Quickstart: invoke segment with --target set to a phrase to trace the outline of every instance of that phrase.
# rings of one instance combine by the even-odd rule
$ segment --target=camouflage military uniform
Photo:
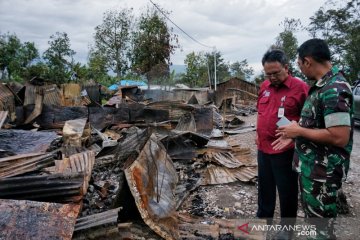
[[[304,104],[299,122],[300,126],[313,129],[323,129],[335,126],[351,126],[351,136],[347,145],[343,148],[324,144],[320,144],[301,137],[297,137],[293,164],[296,171],[300,173],[300,179],[301,200],[307,217],[336,217],[337,213],[336,204],[337,191],[341,186],[342,182],[346,177],[349,167],[350,155],[352,148],[353,123],[352,122],[352,104],[353,100],[352,96],[351,87],[340,73],[336,67],[333,67],[324,77],[311,87],[308,97]]]

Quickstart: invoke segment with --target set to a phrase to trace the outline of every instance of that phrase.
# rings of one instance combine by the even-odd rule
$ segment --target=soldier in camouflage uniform
[[[346,177],[349,167],[350,156],[353,142],[352,138],[353,132],[352,110],[353,100],[351,88],[347,81],[337,68],[332,66],[330,62],[330,52],[328,46],[323,40],[317,39],[312,39],[303,43],[298,50],[298,64],[303,74],[310,80],[314,81],[314,85],[310,88],[308,97],[305,102],[300,117],[299,123],[293,122],[289,125],[279,128],[278,133],[280,139],[285,138],[295,138],[295,142],[294,167],[299,174],[299,179],[301,195],[301,201],[307,218],[335,218],[337,215],[337,210],[336,203],[337,193]],[[330,232],[324,233],[320,226],[318,239],[332,237]],[[280,143],[276,142],[275,148]],[[318,221],[324,223],[329,221]]]

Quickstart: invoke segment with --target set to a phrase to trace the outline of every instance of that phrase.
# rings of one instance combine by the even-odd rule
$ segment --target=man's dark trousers
[[[278,190],[280,205],[281,218],[296,218],[298,202],[298,180],[297,173],[292,170],[292,162],[294,150],[289,150],[285,152],[277,154],[268,154],[258,151],[258,206],[257,217],[262,218],[273,218],[276,201],[276,187]]]

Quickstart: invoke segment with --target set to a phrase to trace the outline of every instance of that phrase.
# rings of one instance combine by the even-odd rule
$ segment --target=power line
[[[209,46],[202,43],[197,40],[184,31],[184,30],[175,23],[160,9],[156,4],[151,1],[153,0],[149,0],[158,10],[158,11],[164,15],[166,19],[167,19],[173,24],[181,31],[191,39],[197,43],[205,47],[214,49],[214,47]]]

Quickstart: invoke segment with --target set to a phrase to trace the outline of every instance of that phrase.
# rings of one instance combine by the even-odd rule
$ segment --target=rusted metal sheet
[[[143,130],[137,128],[133,128],[132,131],[128,131],[128,136],[122,141],[118,145],[115,150],[115,160],[118,161],[123,164],[131,164],[138,156],[141,151],[148,140],[150,136],[150,132],[148,128]]]
[[[237,134],[248,133],[246,132],[256,131],[256,128],[253,126],[247,126],[239,129],[233,130],[225,130],[224,132],[230,135]]]
[[[13,156],[6,157],[4,158],[0,158],[0,179],[3,178],[11,177],[30,172],[43,169],[54,164],[53,154],[33,153],[29,153],[27,154],[21,154]]]
[[[214,127],[213,114],[213,108],[211,107],[196,107],[193,112],[195,121],[196,123],[196,129],[198,133],[207,134],[205,135],[210,135],[211,132]]]
[[[206,147],[214,149],[225,150],[231,150],[231,147],[226,140],[220,139],[210,139],[206,146]]]
[[[24,106],[28,105],[35,104],[36,100],[36,95],[39,93],[43,93],[44,97],[43,103],[46,105],[51,105],[60,106],[61,104],[60,91],[56,84],[53,84],[41,86],[36,86],[28,83],[24,85],[26,86],[25,95]]]
[[[0,84],[0,111],[8,111],[9,113],[10,118],[13,120],[15,115],[15,102],[13,93],[8,89],[9,88],[1,83]]]
[[[234,156],[231,152],[225,151],[227,152],[223,152],[209,151],[204,154],[203,159],[208,162],[212,162],[224,167],[231,168],[237,168],[244,165],[244,164],[235,157]]]
[[[181,240],[182,239],[238,239],[259,240],[266,239],[267,235],[266,231],[257,230],[253,230],[252,227],[254,225],[266,225],[266,219],[221,219],[213,218],[209,219],[192,216],[185,213],[178,213],[179,221],[179,231]],[[242,225],[245,228],[241,228]],[[246,228],[248,225],[248,229]]]
[[[58,173],[77,173],[75,172],[81,173],[81,171],[84,175],[83,193],[86,194],[91,176],[92,171],[95,161],[95,152],[91,151],[87,151],[80,153],[71,155],[69,158],[64,158],[63,160],[59,160],[55,161],[55,172]]]
[[[166,91],[158,89],[151,89],[149,90],[143,90],[144,96],[144,98],[153,102],[164,101],[174,101],[175,98],[174,97],[175,93],[172,91]]]
[[[141,89],[138,88],[138,86],[120,86],[118,92],[115,94],[120,96],[123,98],[129,99],[133,101],[138,102],[144,100],[144,96],[141,90]]]
[[[244,125],[245,122],[238,116],[229,116],[231,117],[226,116],[225,123],[225,127],[228,128],[238,128]]]
[[[192,113],[185,113],[179,120],[179,121],[175,129],[175,130],[180,131],[184,131],[197,132],[196,129],[196,123],[194,117]]]
[[[62,174],[55,174],[40,176],[33,176],[15,177],[0,179],[0,199],[34,200],[38,201],[63,203],[74,202],[79,202],[83,196],[83,191],[84,173],[64,173]]]
[[[178,239],[177,224],[175,215],[176,205],[174,194],[175,187],[178,180],[176,170],[163,145],[152,135],[148,140],[138,157],[125,171],[126,178],[132,194],[135,200],[138,209],[145,223],[158,234],[165,239]]]
[[[62,84],[61,87],[61,105],[64,106],[80,106],[81,104],[81,87],[79,84],[73,83],[69,83],[71,84]]]
[[[201,148],[207,144],[209,140],[207,137],[191,132],[181,132],[173,131],[172,133],[165,137],[161,139],[161,141],[165,147],[167,151],[167,153],[171,156],[172,160],[189,160],[197,156],[195,149],[197,147]]]
[[[233,78],[229,80],[218,84],[217,85],[217,90],[215,93],[216,105],[219,106],[225,98],[247,99],[251,98],[252,99],[256,99],[256,98],[259,88],[256,84],[248,82],[237,78]],[[236,91],[233,89],[238,89],[242,91]],[[231,91],[227,89],[232,89]],[[247,92],[245,93],[242,92]],[[246,93],[251,93],[249,94]]]
[[[118,214],[121,209],[121,207],[119,207],[108,211],[96,214],[91,215],[77,219],[75,227],[75,232],[82,230],[87,230],[92,228],[101,226],[107,224],[117,224]]]
[[[199,102],[195,95],[193,94],[190,99],[189,99],[187,103],[190,104],[196,104],[194,105],[199,104]]]
[[[87,122],[87,118],[81,118],[79,119],[75,119],[66,121],[63,128],[63,144],[66,145],[70,145],[76,147],[81,147],[82,145],[82,137],[84,132],[85,126]]]
[[[241,167],[239,168],[231,169],[229,170],[232,175],[237,179],[240,181],[244,182],[248,182],[254,180],[257,176],[257,167]]]
[[[25,121],[25,124],[27,124],[34,120],[34,119],[40,115],[42,111],[44,98],[44,94],[42,90],[41,92],[36,94],[35,99],[35,106],[33,112],[29,115]]]
[[[194,106],[187,104],[181,101],[163,101],[159,102],[149,103],[147,106],[151,108],[156,109],[167,110],[169,113],[169,120],[179,120],[182,115],[187,112],[190,112],[194,110]]]
[[[251,132],[242,133],[240,134],[232,135],[226,138],[226,140],[230,146],[231,146],[233,155],[237,158],[243,163],[247,166],[257,166],[257,148],[256,144],[254,144],[256,136],[256,132],[255,131],[251,131]]]
[[[8,200],[0,199],[0,239],[14,240],[23,239],[59,239],[68,240],[72,239],[72,236],[76,219],[80,210],[80,204],[66,204],[50,203],[21,200]]]
[[[14,97],[15,102],[15,106],[23,105],[23,101],[25,92],[25,87],[19,83],[15,82],[10,82],[12,83],[7,83],[6,85],[8,89],[9,90],[10,90]]]
[[[174,97],[175,100],[182,100],[191,104],[197,104],[193,102],[189,102],[190,99],[194,96],[199,104],[202,105],[210,101],[208,89],[174,89],[175,96]]]
[[[209,165],[206,170],[205,174],[204,185],[221,184],[229,183],[237,181],[237,180],[230,172],[228,168],[213,165]]]
[[[204,182],[205,185],[210,184],[208,185],[217,184],[223,184],[233,182],[240,180],[239,181],[247,182],[253,180],[257,175],[257,167],[242,167],[230,169],[229,168],[212,165],[209,165],[206,170]]]
[[[53,140],[59,137],[55,132],[43,132],[39,131],[37,132],[21,130],[14,130],[10,129],[8,130],[0,130],[0,149],[11,151],[18,154],[27,153],[41,152],[45,152],[48,148]]]
[[[2,126],[4,123],[8,115],[8,111],[0,111],[0,128],[1,130]]]

